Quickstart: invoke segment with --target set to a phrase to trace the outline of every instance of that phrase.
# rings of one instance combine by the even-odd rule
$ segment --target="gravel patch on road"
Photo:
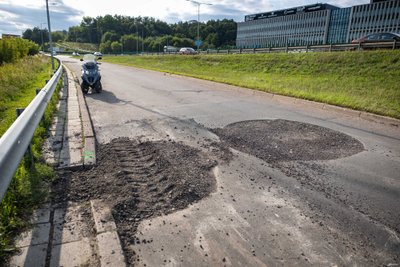
[[[326,167],[323,161],[347,157],[361,152],[365,149],[360,142],[345,134],[311,124],[282,120],[259,120],[234,123],[223,128],[211,130],[220,137],[221,143],[214,143],[210,140],[199,143],[199,149],[194,148],[172,140],[151,142],[143,142],[126,138],[119,138],[98,146],[98,164],[90,169],[64,173],[65,178],[54,182],[54,203],[83,202],[93,199],[101,199],[111,207],[128,263],[133,265],[138,259],[135,252],[135,244],[154,242],[151,240],[139,240],[137,234],[137,228],[143,220],[170,213],[182,209],[206,197],[215,190],[216,182],[212,169],[220,163],[228,163],[232,158],[229,147],[259,158],[267,162],[271,167],[279,169],[288,176],[296,179],[302,185],[316,192],[322,192],[327,199],[334,199],[346,205],[345,198],[342,202],[339,197],[344,194],[343,189],[325,179]],[[328,218],[318,212],[309,214],[319,220],[324,221]]]
[[[363,151],[364,147],[359,141],[345,134],[322,127],[310,124],[292,121],[277,119],[279,120],[260,120],[239,122],[228,125],[222,129],[214,129],[213,131],[225,142],[235,149],[253,155],[270,163],[286,161],[291,161],[300,160],[304,161],[317,160],[327,160],[341,158],[353,155]]]
[[[132,263],[135,258],[135,252],[131,249],[131,245],[142,242],[153,242],[140,240],[135,237],[137,227],[141,221],[145,219],[170,213],[176,210],[181,209],[208,196],[215,189],[216,183],[212,170],[219,162],[230,159],[229,150],[219,149],[217,144],[209,146],[207,155],[199,150],[173,141],[141,142],[124,138],[118,138],[105,145],[99,145],[98,154],[98,164],[93,169],[69,172],[65,179],[59,180],[54,184],[54,203],[64,203],[68,201],[79,202],[95,199],[101,199],[111,207],[125,251],[128,262]]]
[[[330,225],[334,229],[338,228],[349,235],[349,246],[355,246],[354,239],[363,248],[366,258],[373,260],[375,251],[385,251],[388,257],[397,262],[399,257],[398,248],[398,241],[385,229],[396,229],[393,223],[368,211],[368,205],[363,205],[366,199],[358,197],[357,192],[352,192],[340,182],[330,176],[334,171],[328,161],[336,159],[346,158],[364,151],[364,147],[362,143],[350,136],[324,127],[299,122],[277,119],[279,120],[261,120],[237,122],[212,131],[220,137],[223,146],[228,146],[237,150],[264,160],[268,165],[281,171],[290,179],[277,181],[279,185],[298,196],[309,205],[310,211],[304,212],[315,221]],[[300,187],[296,188],[290,178],[297,180]],[[386,244],[381,240],[387,240]]]
[[[218,135],[224,145],[259,158],[267,162],[271,167],[279,169],[289,177],[296,179],[301,185],[322,193],[327,198],[333,198],[345,205],[347,196],[343,188],[335,184],[331,183],[326,175],[328,168],[325,163],[328,160],[343,158],[362,152],[365,149],[362,143],[348,135],[324,127],[300,122],[277,119],[278,120],[260,120],[237,122],[221,128],[211,130]]]

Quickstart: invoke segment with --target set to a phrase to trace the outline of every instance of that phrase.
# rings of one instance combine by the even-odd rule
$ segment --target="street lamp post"
[[[54,64],[54,63],[53,46],[51,33],[50,18],[48,4],[48,0],[46,0],[46,7],[47,15],[47,19],[49,34],[49,39],[50,49],[51,57],[52,67],[53,71],[55,69]]]
[[[209,3],[200,2],[192,0],[185,0],[191,2],[197,5],[198,9],[198,13],[197,28],[197,38],[196,42],[197,50],[199,50],[200,42],[200,34],[199,30],[200,24],[199,25],[200,21],[200,6],[203,5],[213,5]]]
[[[42,22],[44,23],[40,23],[41,35],[41,50],[44,51],[44,46],[43,31],[43,24],[46,24],[46,22]]]

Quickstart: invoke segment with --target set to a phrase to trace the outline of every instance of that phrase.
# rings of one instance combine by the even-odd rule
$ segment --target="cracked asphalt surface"
[[[293,266],[346,266],[350,265],[375,266],[400,264],[400,132],[397,128],[307,106],[253,95],[252,91],[215,83],[103,63],[101,67],[104,91],[100,94],[90,94],[86,97],[100,151],[105,151],[99,161],[99,166],[77,176],[84,179],[74,188],[74,183],[69,184],[73,202],[92,197],[109,199],[123,241],[125,254],[130,265],[141,266]],[[79,61],[65,57],[65,63],[79,75]],[[168,184],[159,181],[166,172]],[[171,194],[170,183],[179,189]],[[130,167],[119,173],[121,164]],[[191,182],[195,185],[195,191],[189,192]],[[127,187],[130,178],[134,180],[131,187]],[[173,202],[182,196],[183,202]],[[106,178],[111,173],[114,178]]]

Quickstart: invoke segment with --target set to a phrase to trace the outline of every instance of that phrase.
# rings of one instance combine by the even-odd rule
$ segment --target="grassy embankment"
[[[15,175],[6,195],[0,205],[0,266],[3,264],[8,252],[14,250],[10,247],[12,236],[28,222],[24,218],[34,207],[45,200],[47,196],[47,188],[46,183],[52,180],[54,176],[52,168],[46,165],[41,158],[41,151],[47,129],[51,123],[53,113],[56,111],[56,107],[58,100],[58,95],[56,92],[47,109],[43,119],[36,131],[32,141],[32,148],[34,163],[30,162],[30,158],[26,156],[23,160]],[[16,118],[16,108],[23,108],[27,106],[36,95],[35,88],[42,88],[52,73],[50,60],[47,57],[39,56],[25,58],[12,63],[8,63],[0,66],[0,138]],[[57,90],[58,91],[62,83],[60,83]]]
[[[75,51],[81,53],[85,53],[85,51],[89,51],[94,52],[99,50],[99,46],[97,44],[87,43],[69,42],[58,42],[57,45],[66,49],[66,51],[73,52]]]
[[[120,56],[104,57],[104,61],[119,64],[156,70],[236,85],[258,90],[306,99],[355,109],[393,117],[400,118],[400,51],[364,51],[362,52],[303,53],[296,54],[292,53],[251,54],[244,55],[209,55],[187,56],[172,55],[168,56],[143,56],[139,57],[127,56]]]

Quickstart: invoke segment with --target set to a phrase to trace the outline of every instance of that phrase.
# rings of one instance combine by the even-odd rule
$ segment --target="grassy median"
[[[32,146],[32,153],[33,163],[31,157],[25,156],[16,172],[5,196],[0,204],[0,266],[4,265],[7,258],[14,250],[12,246],[12,237],[28,223],[27,216],[34,207],[46,200],[48,191],[48,187],[46,183],[50,182],[54,177],[53,169],[44,163],[41,154],[42,146],[47,133],[47,129],[51,123],[53,114],[56,110],[58,95],[59,94],[55,93],[45,112],[43,120],[39,125],[31,142]],[[42,88],[45,84],[45,80],[49,80],[52,73],[51,64],[49,58],[42,56],[33,56],[18,60],[14,63],[8,63],[0,66],[0,138],[16,119],[16,108],[24,108],[32,101],[36,94],[35,89]],[[57,93],[62,83],[59,83]]]
[[[283,95],[291,96],[331,104],[393,117],[400,118],[400,51],[363,51],[361,52],[289,53],[218,55],[208,55],[186,56],[175,55],[155,56],[116,56],[104,57],[104,61],[107,62],[150,69],[220,82]]]

